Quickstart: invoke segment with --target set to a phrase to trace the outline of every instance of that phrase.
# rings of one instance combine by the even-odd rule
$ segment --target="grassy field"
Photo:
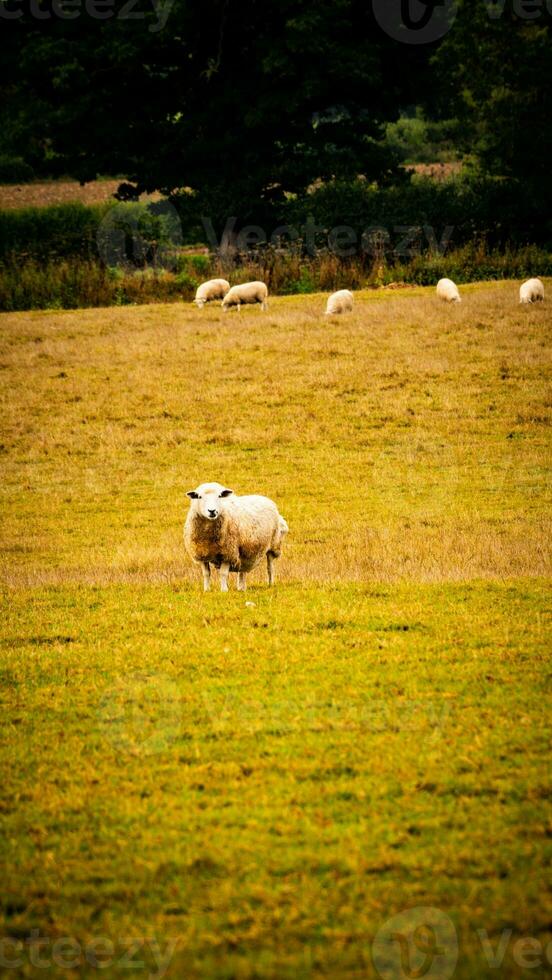
[[[78,181],[64,180],[37,181],[21,184],[0,184],[0,210],[8,210],[26,207],[44,207],[72,202],[79,202],[87,205],[100,204],[113,200],[113,196],[116,192],[122,181],[118,179],[112,180],[107,179],[88,182],[82,186]],[[157,194],[143,194],[139,200],[146,201],[160,200],[161,195]]]
[[[448,309],[424,288],[358,293],[353,316],[323,318],[323,296],[273,298],[267,315],[253,308],[238,315],[177,304],[1,316],[0,323],[2,386],[2,583],[0,840],[3,886],[0,896],[0,971],[25,976],[153,976],[217,978],[401,977],[467,978],[545,976],[552,972],[552,832],[550,743],[551,327],[550,303],[522,309],[512,282],[465,287],[462,307]],[[187,490],[204,480],[218,480],[240,492],[268,493],[291,525],[273,591],[254,573],[248,593],[204,594],[181,545]]]

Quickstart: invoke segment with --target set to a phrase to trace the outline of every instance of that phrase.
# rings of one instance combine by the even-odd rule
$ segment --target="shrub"
[[[374,262],[364,255],[341,259],[329,251],[322,251],[315,257],[301,257],[298,253],[266,249],[233,262],[213,258],[211,267],[204,270],[206,276],[225,276],[233,283],[254,279],[264,279],[272,294],[288,294],[383,285],[394,282],[434,286],[440,277],[449,276],[460,284],[473,281],[504,278],[525,279],[531,275],[552,276],[552,253],[532,246],[516,250],[490,251],[482,244],[471,243],[444,256],[433,252],[415,256],[405,261],[395,260]],[[77,258],[43,263],[31,259],[0,263],[0,310],[9,311],[32,309],[65,308],[182,300],[188,302],[192,300],[200,279],[185,271],[176,274],[163,269],[126,270],[120,267],[108,268],[99,262]]]
[[[384,283],[399,281],[422,285],[433,285],[442,277],[449,277],[459,283],[505,279],[526,279],[533,275],[548,276],[552,275],[552,253],[532,246],[516,250],[509,248],[504,251],[495,250],[489,251],[481,244],[471,243],[444,256],[433,254],[417,256],[405,263],[398,261],[385,266],[383,279]]]
[[[90,259],[97,257],[96,235],[100,222],[106,212],[108,205],[87,207],[79,203],[70,203],[43,208],[27,208],[18,210],[0,211],[0,259],[18,256],[47,259],[55,257],[61,258],[78,256]]]
[[[180,289],[184,292],[191,292],[195,293],[199,284],[199,280],[195,277],[190,275],[190,273],[186,271],[182,271],[176,275],[175,279]]]
[[[8,311],[51,308],[74,308],[92,306],[110,305],[114,302],[115,294],[114,282],[109,271],[98,263],[82,260],[63,261],[43,264],[32,258],[20,263],[14,261],[0,265],[0,309]]]
[[[157,301],[169,301],[192,298],[194,289],[183,287],[174,274],[165,270],[142,270],[129,272],[116,268],[108,268],[96,261],[77,259],[40,263],[33,258],[22,262],[13,261],[0,264],[0,311],[12,311],[34,309],[70,309],[135,303],[140,304]]]
[[[201,254],[187,256],[185,260],[187,264],[189,264],[197,275],[203,280],[209,275],[211,264],[211,259],[209,255]]]
[[[213,259],[211,255],[207,254],[183,254],[175,256],[174,266],[176,273],[181,278],[183,283],[188,282],[196,284],[196,288],[199,283],[211,277],[212,271]]]
[[[330,182],[300,197],[290,197],[279,209],[276,224],[296,228],[300,238],[283,246],[267,245],[225,261],[232,270],[236,260],[255,277],[272,279],[275,291],[306,288],[300,285],[302,273],[296,267],[323,250],[326,282],[333,278],[330,236],[342,225],[352,228],[356,236],[356,255],[363,267],[397,263],[396,246],[408,231],[411,243],[419,252],[435,251],[448,225],[452,245],[456,251],[479,240],[489,250],[525,247],[530,243],[552,247],[552,221],[542,200],[534,200],[524,186],[512,180],[484,177],[473,173],[440,182],[414,175],[402,186],[379,188],[363,180]],[[15,257],[50,259],[82,257],[90,261],[100,258],[109,266],[120,264],[126,267],[165,266],[184,276],[184,284],[212,276],[215,263],[224,261],[211,255],[183,253],[183,241],[198,240],[198,212],[192,220],[193,209],[201,205],[191,193],[178,199],[145,204],[138,202],[94,206],[74,204],[0,212],[0,261]],[[361,239],[368,229],[384,228],[380,244]],[[276,225],[269,224],[267,211],[266,235],[269,240]],[[314,234],[307,229],[309,219],[318,229]]]
[[[328,232],[340,226],[347,226],[355,230],[358,243],[366,229],[381,227],[389,234],[389,251],[393,248],[400,229],[417,229],[421,240],[427,245],[426,227],[439,238],[446,226],[452,227],[452,241],[457,248],[476,239],[485,241],[490,248],[536,243],[552,247],[552,222],[541,200],[535,200],[523,184],[512,179],[484,177],[477,174],[467,174],[436,183],[432,178],[413,175],[405,186],[379,188],[361,179],[346,182],[336,181],[322,185],[306,195],[289,201],[286,210],[286,223],[302,228],[309,217],[322,230],[317,237],[317,245],[327,243]]]
[[[399,119],[385,125],[385,141],[387,146],[395,151],[401,161],[412,163],[425,163],[429,164],[457,160],[457,147],[460,141],[461,124],[455,119],[436,122],[426,120],[421,110],[418,106],[414,114],[402,113]]]
[[[86,206],[80,203],[70,203],[46,207],[36,207],[0,212],[0,259],[19,256],[47,259],[83,257],[91,260],[100,258],[108,265],[113,266],[119,264],[136,268],[152,263],[162,265],[174,265],[178,251],[182,246],[182,236],[175,210],[165,201],[146,203],[135,202]]]
[[[2,154],[0,157],[0,183],[8,184],[27,183],[35,179],[35,174],[33,168],[21,158]]]

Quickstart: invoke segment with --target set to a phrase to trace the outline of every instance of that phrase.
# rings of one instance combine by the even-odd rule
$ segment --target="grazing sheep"
[[[263,311],[267,309],[268,304],[267,301],[268,291],[266,285],[259,281],[256,281],[234,286],[228,291],[222,302],[222,308],[227,311],[231,306],[236,306],[239,312],[242,304],[251,304],[260,303]]]
[[[328,297],[325,313],[327,315],[340,314],[348,312],[352,312],[353,306],[353,294],[348,290],[339,290]]]
[[[223,299],[230,289],[230,285],[228,281],[224,279],[212,279],[201,284],[197,289],[194,301],[200,310],[207,303],[211,301]]]
[[[454,282],[447,278],[443,278],[438,283],[436,288],[437,296],[442,300],[449,303],[461,302],[461,299],[458,288]]]
[[[274,582],[274,559],[280,556],[283,537],[288,531],[288,525],[278,511],[276,504],[267,497],[258,495],[236,496],[233,491],[218,483],[204,483],[186,494],[192,501],[184,527],[184,540],[186,549],[194,562],[202,565],[204,592],[210,589],[210,565],[220,569],[220,579],[221,591],[228,591],[228,572],[238,572],[237,589],[246,591],[246,573],[250,571],[266,556],[269,586]]]
[[[544,301],[544,286],[540,279],[536,278],[533,278],[523,283],[520,289],[520,304],[527,304],[540,301]]]

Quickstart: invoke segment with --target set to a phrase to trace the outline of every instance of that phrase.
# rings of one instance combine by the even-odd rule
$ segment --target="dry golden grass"
[[[425,177],[429,177],[439,182],[450,180],[451,178],[460,174],[463,168],[463,163],[459,161],[444,163],[431,163],[405,164],[404,167],[407,171],[412,172]]]
[[[12,184],[0,185],[0,210],[5,210],[29,207],[44,207],[61,204],[77,202],[87,205],[101,204],[110,201],[120,185],[121,179],[92,181],[82,185],[76,181],[57,180],[19,184]],[[160,199],[160,194],[144,195],[139,199],[146,201]]]
[[[440,304],[430,290],[358,293],[353,316],[323,318],[324,296],[273,298],[267,315],[254,308],[224,315],[217,306],[199,313],[192,305],[155,305],[136,308],[2,315],[3,503],[3,582],[14,586],[69,582],[175,582],[197,580],[180,544],[187,489],[206,479],[222,481],[239,492],[262,492],[274,497],[292,529],[278,571],[283,581],[432,581],[543,575],[550,571],[550,305],[519,307],[514,282],[463,288],[464,303],[456,309]]]
[[[23,977],[35,977],[37,954],[51,977],[67,977],[67,944],[78,977],[128,977],[127,943],[136,937],[145,975],[190,980],[346,980],[400,975],[397,947],[387,943],[396,970],[378,972],[373,938],[410,910],[439,909],[449,927],[436,945],[459,956],[453,980],[494,980],[481,930],[494,951],[502,949],[500,978],[519,979],[518,943],[528,936],[538,948],[535,975],[546,975],[552,932],[550,872],[550,606],[546,575],[550,570],[550,306],[519,307],[515,283],[464,288],[461,307],[442,306],[429,289],[359,293],[353,316],[323,318],[324,296],[273,298],[268,314],[247,308],[239,315],[178,304],[2,316],[1,325],[3,551],[0,598],[4,627],[0,643],[0,872],[0,941]],[[273,496],[291,527],[274,591],[254,580],[250,593],[205,594],[180,545],[187,490],[207,478]],[[411,972],[428,970],[419,951]]]

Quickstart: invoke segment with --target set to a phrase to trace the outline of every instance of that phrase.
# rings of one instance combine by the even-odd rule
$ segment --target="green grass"
[[[67,976],[71,950],[78,975],[241,978],[378,977],[371,946],[381,926],[401,911],[433,906],[451,919],[460,951],[454,978],[519,977],[519,939],[552,940],[550,721],[550,313],[547,305],[522,310],[511,284],[467,288],[460,309],[443,308],[426,289],[358,296],[353,316],[324,320],[322,296],[275,299],[267,315],[251,309],[235,316],[174,306],[7,315],[0,319],[3,419],[3,630],[0,648],[1,746],[0,841],[3,877],[0,934],[22,944],[3,949],[20,959],[19,975]],[[292,529],[271,592],[256,574],[247,593],[205,594],[180,545],[186,490],[203,479],[219,479],[240,492],[269,492]],[[494,951],[505,934],[504,961],[492,969],[478,930],[484,930]],[[122,958],[131,938],[142,942],[134,957],[145,965],[132,973]],[[530,976],[547,976],[551,969],[543,952]],[[40,954],[50,969],[32,965]],[[74,947],[53,946],[68,936]]]

